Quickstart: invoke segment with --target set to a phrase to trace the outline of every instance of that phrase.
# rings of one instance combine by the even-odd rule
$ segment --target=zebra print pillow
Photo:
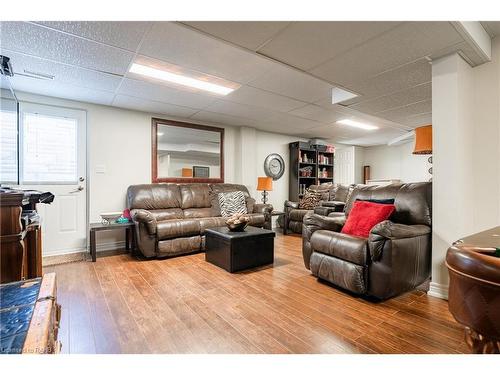
[[[218,194],[218,198],[220,207],[221,217],[228,217],[234,215],[232,214],[239,213],[246,214],[247,212],[245,197],[244,193],[241,191],[234,191],[236,192],[220,193]]]

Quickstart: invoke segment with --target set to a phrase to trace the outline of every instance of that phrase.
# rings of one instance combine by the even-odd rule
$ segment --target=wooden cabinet
[[[39,215],[36,211],[36,204],[41,201],[42,197],[48,198],[50,202],[54,199],[53,194],[31,191],[13,190],[1,188],[0,191],[0,282],[3,283],[22,280],[28,278],[40,277],[42,274],[42,256],[41,227]]]
[[[333,183],[334,179],[334,152],[327,151],[326,146],[312,145],[306,142],[294,142],[289,144],[290,157],[289,162],[289,200],[294,201],[298,201],[302,196],[305,190],[310,186],[325,183]]]

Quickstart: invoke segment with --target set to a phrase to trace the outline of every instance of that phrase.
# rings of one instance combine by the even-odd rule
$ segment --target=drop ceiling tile
[[[71,34],[83,37],[99,42],[113,46],[122,48],[135,52],[144,34],[150,27],[151,23],[147,22],[115,21],[111,22],[101,21],[50,21],[46,22],[34,22],[42,25]]]
[[[218,100],[213,103],[204,109],[207,111],[218,113],[250,119],[257,120],[264,120],[272,116],[274,112],[269,110],[258,107],[250,106],[243,104],[236,103],[223,100]]]
[[[345,116],[339,111],[332,109],[328,110],[320,106],[313,104],[309,104],[307,105],[289,112],[291,114],[295,116],[317,121],[326,123],[330,123],[339,120]]]
[[[423,125],[432,124],[432,114],[430,111],[429,113],[425,113],[409,116],[399,121],[402,123],[412,128],[418,127]]]
[[[349,88],[349,83],[369,78],[388,70],[429,55],[450,45],[462,42],[461,38],[449,22],[404,22],[403,24],[373,39],[368,42],[345,53],[311,70],[313,74],[328,81],[338,83]]]
[[[339,55],[360,44],[397,26],[398,22],[294,22],[278,35],[260,49],[259,52],[266,55],[301,69],[308,70],[334,57]]]
[[[340,137],[340,133],[338,129],[338,128],[331,124],[327,125],[325,125],[307,130],[306,132],[300,133],[298,134],[301,136],[308,138],[314,138],[314,137],[326,139],[330,139]]]
[[[409,117],[420,114],[432,112],[432,100],[427,100],[411,104],[406,106],[385,111],[377,113],[376,115],[393,121],[403,121]]]
[[[202,22],[183,22],[183,23],[221,39],[254,51],[265,42],[287,26],[291,22],[270,22],[260,21],[256,22],[250,21],[207,21]]]
[[[324,97],[331,96],[331,91],[333,87],[330,83],[325,82],[310,75],[280,64],[276,64],[273,68],[265,73],[255,80],[250,82],[249,85],[258,88],[266,90],[302,101],[312,103]]]
[[[386,129],[382,129],[372,134],[367,134],[342,140],[343,145],[344,144],[356,145],[361,146],[372,146],[385,144],[392,139],[393,139],[406,133],[406,132],[401,130],[388,128]],[[365,160],[365,164],[369,165],[370,160]]]
[[[278,112],[274,114],[264,122],[271,125],[275,124],[277,125],[288,126],[289,128],[302,129],[308,129],[320,126],[322,123],[315,121],[297,117],[286,113],[278,113]]]
[[[119,94],[166,103],[188,107],[188,108],[201,109],[206,107],[215,101],[217,97],[207,94],[200,94],[173,88],[160,84],[155,84],[148,82],[125,78],[117,93]]]
[[[348,107],[358,110],[362,112],[371,113],[371,114],[391,109],[408,105],[413,103],[431,99],[432,95],[432,86],[430,82],[399,91],[393,94],[382,96],[364,101]]]
[[[217,124],[222,124],[234,126],[247,126],[254,127],[258,123],[253,120],[240,117],[227,115],[223,114],[206,111],[200,111],[194,115],[189,118],[201,121],[205,121]]]
[[[256,106],[278,111],[287,112],[305,105],[306,103],[263,90],[248,86],[243,86],[241,87],[225,97],[226,100],[238,103]]]
[[[12,79],[12,84],[15,92],[25,92],[54,97],[97,104],[107,105],[111,105],[114,96],[113,92],[106,91],[87,88],[45,80],[34,79],[20,76],[14,76]]]
[[[141,54],[204,73],[231,80],[238,83],[245,83],[254,79],[269,70],[274,63],[265,58],[200,33],[182,25],[170,22],[155,22],[151,30],[147,33],[140,49]]]
[[[101,44],[62,33],[33,24],[22,22],[2,22],[2,48],[35,56],[59,62],[116,74],[124,74],[133,57],[133,53],[124,51],[113,47],[108,47]]]
[[[29,74],[28,72],[45,74],[54,76],[53,82],[67,84],[99,90],[110,91],[115,91],[118,87],[121,81],[121,77],[114,75],[81,68],[71,65],[56,63],[51,61],[14,52],[3,50],[11,59],[15,74]],[[35,80],[38,78],[31,78]]]
[[[178,117],[188,118],[190,116],[196,113],[198,110],[180,106],[138,98],[125,95],[117,95],[114,99],[112,104],[113,106],[127,109],[131,109],[146,112],[162,114]]]

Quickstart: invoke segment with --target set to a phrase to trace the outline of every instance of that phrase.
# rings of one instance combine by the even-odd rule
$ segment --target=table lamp
[[[267,201],[268,191],[272,191],[272,178],[270,177],[258,177],[257,191],[262,191],[262,201],[265,205]]]

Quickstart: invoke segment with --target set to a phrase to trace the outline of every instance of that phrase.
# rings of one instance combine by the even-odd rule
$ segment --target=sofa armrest
[[[309,213],[304,216],[303,223],[302,236],[302,240],[303,244],[302,249],[305,267],[309,269],[309,264],[310,258],[312,251],[310,240],[313,233],[318,230],[328,230],[337,232],[340,231],[345,222],[345,215],[341,215],[334,217],[324,216],[312,213]]]
[[[157,223],[155,217],[149,211],[142,209],[135,209],[131,211],[131,215],[134,222],[143,223],[146,227],[150,235],[155,235],[156,233],[156,225]]]
[[[299,207],[299,202],[295,202],[287,200],[285,200],[284,205],[285,209],[288,208],[298,209]]]
[[[273,210],[273,206],[270,204],[255,204],[254,206],[253,213],[255,213],[270,214]]]
[[[431,228],[426,225],[408,225],[396,223],[386,220],[374,226],[370,232],[368,244],[371,257],[373,261],[376,261],[380,258],[386,241],[391,241],[414,238],[424,236],[430,236],[431,232]]]

